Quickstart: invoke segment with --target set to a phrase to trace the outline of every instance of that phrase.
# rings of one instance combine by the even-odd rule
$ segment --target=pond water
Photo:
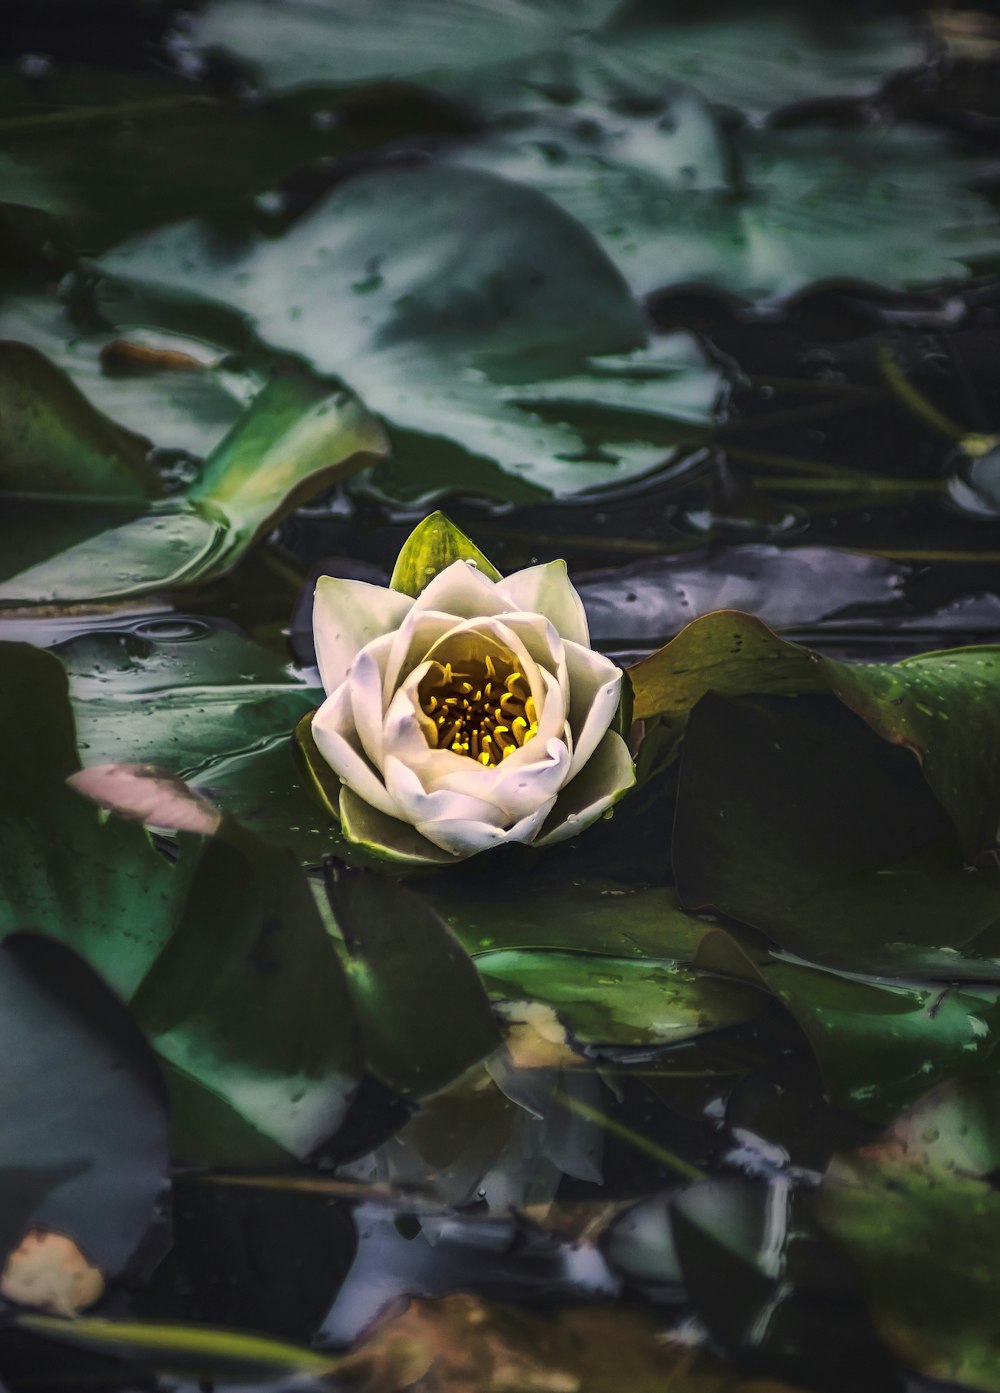
[[[1000,20],[989,6],[679,4],[658,0],[7,0],[0,35],[0,776],[0,1238],[0,1377],[6,1390],[368,1389],[368,1393],[670,1393],[1000,1390],[1000,1054],[1000,257]],[[585,724],[603,666],[556,569],[500,608],[547,614],[568,644],[511,619],[501,659],[552,665],[548,687],[510,687],[526,729],[539,693],[576,692],[553,731],[591,772],[561,784],[527,839],[584,828],[551,846],[500,844],[461,858],[485,783],[448,785],[445,814],[408,814],[361,696],[338,746],[312,720],[348,635],[381,643],[447,562],[469,559],[488,606],[493,578],[564,559],[597,651],[631,674],[591,740]],[[382,649],[384,695],[441,641],[442,627],[390,677]],[[473,620],[442,588],[426,609]]]

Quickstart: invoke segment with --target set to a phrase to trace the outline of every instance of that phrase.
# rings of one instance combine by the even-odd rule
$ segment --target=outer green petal
[[[635,782],[635,768],[624,740],[614,732],[608,731],[588,762],[581,771],[561,792],[553,809],[534,845],[551,845],[570,838],[588,826],[619,799]]]
[[[339,808],[342,831],[349,841],[364,848],[373,855],[413,866],[433,864],[454,864],[455,856],[435,846],[425,838],[412,826],[378,811],[345,786],[341,791]]]

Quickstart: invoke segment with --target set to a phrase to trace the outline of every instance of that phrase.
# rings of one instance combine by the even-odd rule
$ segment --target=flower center
[[[425,726],[430,744],[475,759],[483,765],[496,765],[535,736],[538,725],[537,711],[526,676],[518,669],[513,654],[472,654],[442,662],[434,660],[418,686],[419,705],[430,722]]]

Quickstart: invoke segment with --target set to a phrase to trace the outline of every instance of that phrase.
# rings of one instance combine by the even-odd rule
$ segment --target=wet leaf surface
[[[194,10],[173,0],[8,0],[0,30],[0,604],[0,994],[4,999],[0,1374],[9,1389],[247,1388],[792,1390],[871,1393],[996,1387],[996,1274],[990,1254],[1000,954],[997,507],[997,27],[988,14],[776,3],[757,15],[720,0],[700,15],[666,4],[206,0]],[[385,867],[337,831],[342,786],[312,744],[311,592],[325,573],[415,593],[456,558],[501,574],[561,558],[581,591],[595,645],[631,670],[636,703],[615,718],[636,759],[637,788],[585,834],[550,852],[513,846],[462,864]],[[347,797],[351,834],[379,840]]]

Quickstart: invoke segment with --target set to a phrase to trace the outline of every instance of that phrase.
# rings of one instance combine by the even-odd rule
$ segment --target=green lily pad
[[[377,422],[355,401],[302,374],[285,373],[274,378],[208,459],[201,476],[183,498],[163,500],[144,515],[97,535],[0,582],[0,608],[119,600],[203,582],[228,571],[255,540],[300,501],[335,479],[364,467],[385,450],[384,438]],[[12,526],[19,524],[16,514],[10,514]]]
[[[363,1037],[366,1066],[383,1084],[404,1095],[419,1097],[435,1093],[487,1055],[499,1044],[500,1036],[474,965],[434,909],[414,892],[372,872],[340,866],[327,881],[331,908],[345,943],[348,983]],[[437,1027],[445,1019],[447,1030]]]
[[[432,880],[420,885],[421,894],[433,903],[465,947],[473,956],[499,951],[542,950],[599,955],[618,958],[692,960],[700,942],[713,926],[681,909],[673,888],[627,884],[598,874],[570,873],[564,868],[552,873],[541,867],[494,872],[477,866],[475,874],[453,875],[439,885]]]
[[[114,425],[91,406],[69,378],[36,350],[20,343],[0,342],[0,420],[2,424],[3,461],[0,476],[0,496],[38,496],[140,502],[159,492],[159,481],[147,463],[145,442]]]
[[[460,5],[443,5],[433,0],[419,0],[401,13],[391,0],[375,0],[363,6],[342,0],[318,8],[304,0],[289,0],[277,7],[262,0],[214,0],[196,19],[192,37],[200,44],[223,47],[255,67],[273,91],[324,83],[335,87],[387,78],[405,78],[449,87],[497,64],[511,65],[512,72],[540,50],[560,48],[576,32],[601,25],[616,8],[613,0],[585,0],[581,5],[559,0],[525,0],[517,5],[498,7],[487,0],[466,0]]]
[[[352,154],[409,132],[415,122],[434,133],[457,125],[442,106],[399,84],[369,92],[323,93],[266,102],[240,100],[194,82],[62,63],[52,74],[27,74],[15,65],[0,66],[0,186],[4,202],[41,211],[55,220],[60,234],[79,249],[90,253],[134,232],[176,217],[253,208],[254,196],[265,195],[296,169],[319,159]]]
[[[320,373],[340,375],[393,430],[425,438],[417,476],[396,481],[427,496],[458,481],[446,448],[439,479],[431,437],[461,448],[478,491],[493,491],[497,467],[512,474],[521,497],[525,488],[564,493],[627,479],[659,465],[679,439],[695,439],[710,421],[719,381],[687,338],[675,338],[650,349],[642,317],[626,285],[586,232],[540,194],[489,174],[427,166],[371,171],[348,179],[277,239],[237,236],[194,222],[167,227],[115,248],[101,263],[108,276],[178,302],[178,285],[193,306],[215,303],[243,312],[264,344],[305,356]]]
[[[819,1195],[818,1216],[825,1227],[849,1255],[862,1279],[876,1330],[902,1364],[930,1378],[994,1393],[1000,1386],[1000,1339],[996,1318],[996,1294],[1000,1276],[1000,1199],[992,1182],[1000,1157],[997,1122],[1000,1087],[996,1082],[961,1082],[935,1088],[872,1146],[834,1158]]]
[[[194,618],[153,617],[79,635],[58,645],[56,652],[68,671],[81,747],[86,765],[139,764],[159,766],[182,778],[248,829],[294,851],[305,864],[317,864],[335,845],[333,826],[307,789],[295,757],[292,732],[299,720],[322,700],[322,691],[299,681],[283,662],[235,631]]]
[[[550,951],[498,950],[481,953],[475,961],[491,996],[498,1000],[542,1002],[553,1007],[573,1039],[586,1045],[667,1046],[753,1019],[764,1007],[766,996],[742,984],[708,976],[673,962]]]
[[[33,933],[15,933],[0,944],[0,998],[5,1066],[0,1083],[0,1100],[5,1118],[0,1149],[0,1262],[32,1227],[50,1228],[72,1237],[90,1263],[112,1276],[125,1267],[150,1224],[166,1179],[168,1121],[165,1095],[152,1054],[119,1001],[77,954],[54,940]]]
[[[316,909],[307,881],[290,853],[267,845],[228,823],[207,843],[190,886],[186,905],[172,936],[143,979],[130,1002],[131,1011],[159,1053],[177,1072],[218,1098],[260,1134],[302,1159],[337,1131],[359,1080],[361,1064],[356,1026],[339,957]],[[198,1153],[182,1159],[218,1164],[240,1163],[229,1152],[225,1115],[220,1146],[214,1133],[200,1136]]]
[[[665,647],[629,670],[635,695],[635,718],[684,715],[707,691],[723,695],[832,693],[889,743],[909,749],[918,758],[928,785],[956,827],[967,859],[993,850],[1000,811],[1000,647],[989,644],[925,654],[894,664],[850,664],[833,660],[779,638],[757,619],[735,611],[720,611],[695,621]]]
[[[223,348],[206,325],[204,332],[185,336],[163,329],[151,336],[108,325],[97,327],[72,306],[42,294],[9,294],[0,299],[0,338],[31,346],[70,377],[92,406],[129,432],[135,432],[163,450],[179,450],[204,458],[220,443],[242,412],[247,389],[256,385],[256,379],[225,364]],[[123,339],[143,347],[183,355],[159,367],[137,365],[132,371],[109,371],[104,364]]]
[[[95,808],[67,787],[65,780],[79,769],[65,672],[56,657],[24,644],[0,644],[0,715],[4,729],[19,732],[0,773],[0,832],[5,850],[0,869],[0,936],[27,929],[58,939],[82,954],[113,989],[128,998],[168,938],[185,898],[195,858],[184,854],[176,868],[154,851],[145,832],[135,824],[103,819]]]
[[[673,838],[673,859],[681,903],[689,909],[713,908],[760,930],[795,956],[850,971],[937,980],[1000,977],[1000,872],[994,867],[965,869],[957,835],[910,753],[885,741],[830,696],[724,698],[710,693],[693,709],[684,735]]]
[[[801,1027],[818,1062],[828,1094],[835,1105],[875,1123],[887,1123],[934,1084],[946,1079],[997,1072],[1000,1062],[994,1058],[1000,1021],[1000,989],[988,983],[942,984],[895,982],[830,971],[777,958],[739,931],[718,929],[706,936],[694,959],[698,965],[756,982],[776,996]]]
[[[138,824],[106,817],[64,782],[78,767],[66,675],[54,655],[19,644],[0,644],[0,715],[21,736],[0,780],[0,828],[7,849],[0,878],[0,933],[29,928],[60,939],[80,952],[130,1007],[168,1069],[174,1105],[175,1144],[184,1137],[183,1159],[226,1164],[304,1156],[337,1130],[360,1074],[356,1031],[337,953],[318,913],[308,882],[290,852],[264,843],[228,822],[205,844],[182,835],[177,866],[153,849],[147,834]]]

